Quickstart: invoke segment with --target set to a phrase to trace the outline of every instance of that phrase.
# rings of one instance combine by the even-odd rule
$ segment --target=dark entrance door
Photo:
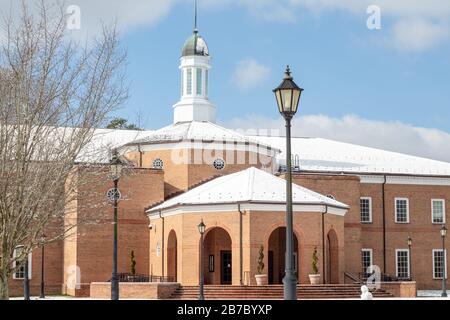
[[[232,281],[232,256],[231,251],[221,251],[221,284],[224,285],[231,285]]]

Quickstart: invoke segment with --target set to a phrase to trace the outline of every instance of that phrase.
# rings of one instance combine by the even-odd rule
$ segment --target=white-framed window
[[[364,278],[368,277],[369,276],[371,271],[369,268],[370,267],[373,265],[373,249],[370,249],[366,248],[361,250],[361,258],[362,274]]]
[[[409,223],[409,199],[407,198],[395,198],[395,222],[398,223]]]
[[[18,268],[14,273],[12,278],[18,280],[26,278],[25,277],[25,264],[24,264]],[[31,279],[32,277],[32,253],[30,252],[28,256],[27,262],[28,264],[28,278]],[[20,255],[20,250],[22,250],[24,246],[17,246],[13,253],[13,258],[15,258]],[[14,261],[13,264],[13,268],[16,268],[18,262]]]
[[[181,96],[183,96],[185,91],[184,90],[184,86],[185,88],[184,83],[184,69],[182,69],[181,72]]]
[[[203,82],[202,75],[203,77],[203,72],[201,68],[197,68],[196,71],[196,91],[197,95],[202,95],[202,88]]]
[[[443,199],[432,199],[431,201],[432,219],[432,223],[435,224],[441,224],[445,223],[445,200]]]
[[[156,158],[155,160],[154,158],[152,165],[153,169],[163,169],[164,165],[164,163],[162,159],[158,158]]]
[[[396,249],[396,277],[402,279],[409,279],[410,277],[409,253],[409,249]]]
[[[372,223],[372,198],[370,197],[361,197],[360,200],[360,219],[361,223]]]
[[[205,96],[208,96],[209,87],[208,89],[209,83],[209,71],[207,70],[205,70]]]
[[[192,69],[188,68],[190,69],[187,69],[187,86],[186,90],[187,95],[192,95],[192,91],[193,79]]]
[[[433,249],[432,251],[433,271],[433,279],[442,279],[444,272],[444,260],[445,262],[445,277],[447,280],[447,250],[445,250],[445,256],[442,249]]]

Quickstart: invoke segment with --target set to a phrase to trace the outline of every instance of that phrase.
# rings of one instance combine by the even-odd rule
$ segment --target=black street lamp
[[[113,266],[111,282],[111,300],[119,300],[119,281],[117,272],[118,256],[118,202],[120,198],[120,193],[118,189],[118,183],[122,172],[123,164],[120,159],[116,152],[110,162],[110,176],[114,183],[114,188],[108,191],[108,195],[109,199],[113,202],[114,216],[114,228],[113,251]]]
[[[442,267],[443,269],[442,274],[443,272],[442,279],[442,292],[441,297],[447,297],[446,288],[446,263],[445,244],[445,238],[447,233],[447,229],[444,224],[442,227],[440,231],[442,239],[442,250],[443,260]]]
[[[412,282],[412,259],[411,252],[412,240],[411,236],[408,236],[407,241],[408,246],[409,250],[409,277]]]
[[[198,225],[198,229],[201,236],[200,247],[200,262],[199,267],[200,271],[199,296],[199,300],[204,300],[204,280],[203,263],[204,239],[204,235],[206,227],[202,219],[200,224]]]
[[[40,293],[40,297],[41,299],[45,299],[45,286],[44,273],[45,255],[45,244],[46,236],[47,235],[43,234],[41,240],[41,280]]]
[[[285,277],[283,278],[284,290],[284,300],[297,300],[297,279],[294,270],[294,250],[293,246],[294,242],[293,231],[292,189],[291,156],[291,121],[294,115],[296,114],[303,89],[297,86],[292,77],[289,66],[288,66],[282,83],[277,88],[272,91],[275,93],[279,111],[286,121],[286,170],[287,174],[286,185],[286,201],[287,205],[286,210],[286,258]]]

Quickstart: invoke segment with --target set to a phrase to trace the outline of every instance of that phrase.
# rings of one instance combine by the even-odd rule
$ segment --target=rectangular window
[[[441,224],[445,223],[445,200],[441,199],[432,199],[432,223],[437,224]]]
[[[361,257],[362,273],[363,277],[361,278],[365,279],[368,278],[371,274],[372,270],[370,268],[373,264],[373,250],[371,249],[362,249],[361,253]]]
[[[197,85],[196,91],[197,95],[202,95],[202,81],[203,83],[202,76],[202,70],[201,68],[197,68],[196,77],[196,87]]]
[[[409,279],[410,277],[409,255],[409,250],[407,249],[397,249],[396,252],[396,274],[397,278],[402,279]]]
[[[208,96],[208,92],[209,88],[208,90],[209,76],[209,72],[207,69],[205,72],[205,96]]]
[[[184,70],[181,70],[181,96],[185,95],[184,94]]]
[[[360,199],[360,210],[361,222],[364,223],[371,223],[372,221],[372,199],[369,197],[363,197],[361,198]]]
[[[436,249],[432,251],[433,257],[433,278],[436,279],[442,279],[442,278],[444,274],[444,261],[446,262],[446,250],[445,253],[445,257],[442,249]],[[445,276],[447,279],[447,269],[446,267],[445,269]],[[446,264],[445,262],[445,268]]]
[[[192,69],[187,69],[187,95],[192,95]]]
[[[395,222],[398,223],[409,223],[409,200],[406,198],[396,198],[395,201]]]
[[[26,278],[25,277],[25,264],[24,264],[17,268],[13,275],[13,279],[18,279],[18,280]],[[27,260],[28,266],[28,278],[31,279],[32,269],[32,255],[31,252],[28,256],[28,262]],[[13,258],[15,258],[19,256],[21,251],[23,247],[19,246],[14,250],[13,254]],[[13,268],[16,268],[16,261],[14,261],[13,264]]]

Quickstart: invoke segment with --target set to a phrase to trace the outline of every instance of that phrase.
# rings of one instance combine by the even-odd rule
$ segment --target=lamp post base
[[[441,295],[441,297],[447,297],[448,296],[446,292],[443,292]]]
[[[297,300],[297,280],[295,274],[291,273],[286,273],[285,277],[283,278],[284,290],[284,300]]]

